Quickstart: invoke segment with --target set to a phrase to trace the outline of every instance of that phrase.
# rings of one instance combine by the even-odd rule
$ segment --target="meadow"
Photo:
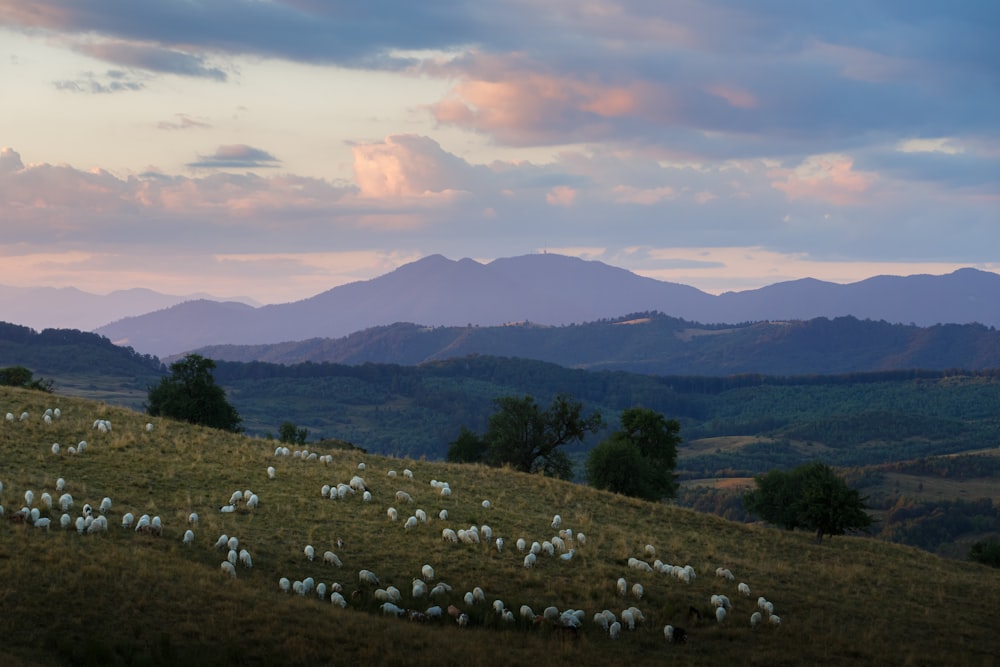
[[[593,666],[652,660],[657,664],[798,665],[802,664],[993,665],[1000,649],[994,602],[1000,598],[1000,576],[985,566],[941,558],[919,550],[861,537],[836,537],[817,546],[811,534],[740,524],[666,504],[630,499],[564,481],[498,469],[330,450],[331,463],[275,455],[276,441],[204,429],[77,397],[0,388],[0,416],[10,411],[16,419],[0,422],[0,500],[8,518],[22,508],[26,489],[34,491],[34,506],[64,478],[78,517],[83,504],[112,499],[107,533],[83,534],[59,528],[59,509],[41,512],[54,520],[51,529],[0,521],[0,663],[7,665],[304,665],[333,664],[452,665],[535,664],[542,660]],[[403,592],[402,607],[423,610],[433,604],[456,605],[470,616],[469,627],[460,627],[449,617],[423,623],[381,616],[372,586],[358,583],[361,568],[377,573],[381,586],[394,585]],[[543,541],[557,533],[549,524],[557,512],[566,528],[587,534],[570,561],[541,555],[533,569],[524,568],[514,540]],[[539,613],[548,606],[586,611],[583,628],[576,636],[516,616],[522,603]],[[301,596],[279,590],[279,578],[342,584],[349,608],[340,609],[313,593]],[[630,605],[641,609],[646,620],[614,641],[592,621],[592,614],[606,608],[618,615]],[[648,543],[663,562],[694,567],[698,576],[689,585],[667,575],[628,569],[630,556],[652,562],[643,550]],[[253,568],[237,567],[235,579],[222,571],[216,541],[222,533],[236,537],[253,556]],[[426,562],[454,590],[436,601],[410,597],[411,583]],[[441,530],[487,524],[506,546],[452,544],[441,540]],[[334,501],[321,496],[321,486],[347,481],[360,474],[374,496],[368,504],[357,495]],[[124,512],[161,516],[163,536],[142,535],[120,526]],[[773,601],[781,626],[749,626],[758,595]],[[258,509],[219,512],[236,489],[251,489],[261,498]],[[302,552],[306,544],[338,553],[344,567],[308,560]],[[734,608],[724,623],[715,622],[710,596],[726,593]],[[619,576],[645,587],[643,599],[619,596],[615,584]],[[662,630],[667,623],[687,629],[688,643],[666,643]],[[515,623],[502,622],[491,606],[497,598],[516,614]],[[478,585],[486,591],[486,604],[466,605],[462,597]],[[421,507],[429,520],[408,531],[402,522]],[[443,498],[429,481],[447,481],[453,494]],[[97,418],[112,421],[109,434],[92,429]],[[46,425],[44,410],[59,407],[62,417]],[[718,566],[732,570],[735,583],[714,576]],[[409,492],[414,504],[396,504],[397,490]],[[749,584],[751,598],[737,595],[737,581]],[[190,526],[196,535],[193,545],[180,540]],[[83,439],[88,443],[83,454],[67,453]],[[389,505],[399,509],[399,522],[386,518]],[[187,523],[191,511],[200,515],[197,525]]]

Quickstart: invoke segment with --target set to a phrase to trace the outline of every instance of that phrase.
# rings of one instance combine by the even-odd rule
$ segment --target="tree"
[[[308,436],[308,429],[304,428],[298,428],[296,424],[290,421],[285,421],[280,425],[279,432],[279,441],[287,444],[300,445],[304,445]]]
[[[477,434],[463,426],[457,439],[449,444],[449,448],[445,459],[450,462],[468,463],[469,462],[482,462],[484,459],[486,448],[485,444]]]
[[[976,542],[970,548],[968,555],[969,560],[970,560],[996,568],[1000,568],[1000,542],[991,539]]]
[[[675,420],[668,420],[661,414],[649,409],[636,407],[624,410],[620,417],[621,428],[591,451],[587,460],[588,479],[593,486],[625,495],[653,501],[675,496],[677,487],[673,471],[676,466],[677,445],[682,441],[679,435],[680,423]]]
[[[558,448],[576,441],[582,441],[587,434],[600,428],[602,422],[599,412],[584,417],[582,404],[561,395],[556,397],[548,409],[543,411],[531,396],[518,397],[508,396],[497,398],[494,402],[498,409],[489,419],[486,432],[480,439],[466,429],[450,447],[448,458],[455,461],[480,461],[496,467],[507,465],[524,472],[540,472],[565,479],[572,477],[572,464],[568,456]]]
[[[227,400],[223,389],[214,382],[212,371],[215,367],[214,361],[197,354],[190,354],[170,366],[171,375],[160,379],[159,384],[149,389],[147,411],[152,416],[164,416],[197,424],[236,432],[240,430],[241,416]]]
[[[816,462],[801,466],[790,471],[773,471],[755,478],[757,488],[744,495],[744,507],[748,512],[759,516],[764,520],[787,529],[801,528],[816,531],[816,542],[821,542],[824,535],[842,535],[849,531],[868,529],[874,520],[865,510],[869,509],[857,490],[851,489],[827,464]]]
[[[30,389],[41,391],[48,393],[52,393],[52,381],[43,379],[33,379],[33,372],[28,368],[21,366],[14,366],[12,367],[0,368],[0,385]]]

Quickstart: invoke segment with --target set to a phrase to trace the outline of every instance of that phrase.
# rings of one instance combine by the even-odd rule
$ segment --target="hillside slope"
[[[550,479],[479,467],[365,456],[366,470],[359,472],[359,455],[332,451],[329,464],[301,457],[274,457],[274,443],[158,420],[147,433],[145,415],[77,399],[0,388],[0,409],[30,412],[28,421],[0,424],[2,498],[9,517],[32,489],[37,507],[44,491],[58,499],[55,480],[62,477],[74,499],[71,517],[80,516],[82,504],[112,498],[108,531],[82,535],[58,528],[59,511],[42,510],[57,525],[47,530],[6,521],[0,526],[0,562],[5,608],[18,611],[0,616],[4,664],[344,664],[526,664],[554,658],[586,666],[658,659],[697,665],[739,664],[762,665],[833,664],[992,665],[1000,645],[992,618],[1000,580],[985,568],[863,538],[842,537],[816,546],[809,535],[736,524],[663,504],[649,504]],[[374,587],[358,583],[361,568],[377,573],[382,587],[397,585],[402,608],[425,609],[433,602],[411,596],[411,583],[426,563],[453,589],[434,601],[469,614],[469,627],[461,628],[450,618],[422,623],[379,615]],[[575,534],[573,559],[540,556],[535,568],[525,569],[514,540],[550,540],[555,512]],[[516,615],[524,603],[538,613],[547,607],[583,610],[584,622],[575,636]],[[279,591],[280,578],[343,584],[348,607],[341,610],[312,592],[302,597]],[[614,642],[593,622],[592,614],[606,608],[618,615],[628,606],[638,606],[646,620]],[[441,540],[441,528],[466,528],[486,524],[506,540],[503,551],[490,544],[453,544]],[[235,537],[253,556],[253,569],[238,568],[234,579],[219,568],[226,553],[213,547],[220,533]],[[629,557],[652,562],[647,543],[664,562],[693,566],[698,576],[688,585],[669,575],[629,569]],[[321,497],[321,485],[347,481],[362,474],[374,498],[366,504],[359,494],[332,501]],[[143,535],[120,527],[123,512],[161,516],[162,537]],[[782,624],[751,629],[748,622],[758,594],[773,602]],[[257,492],[260,507],[226,514],[217,511],[237,488]],[[712,620],[711,594],[728,594],[734,609],[723,624]],[[343,568],[305,558],[304,545],[338,552]],[[736,583],[713,577],[716,567],[727,567],[750,586],[752,598],[737,596]],[[665,623],[688,628],[688,644],[667,644],[661,631]],[[645,587],[643,598],[618,596],[614,584],[620,576]],[[408,531],[401,520],[420,506],[433,518]],[[486,604],[467,605],[462,597],[478,585],[486,591]],[[492,608],[495,599],[516,613],[514,622],[502,622]],[[59,406],[63,416],[50,426],[41,421],[44,408]],[[114,428],[106,435],[91,429],[95,418],[110,419]],[[69,456],[65,444],[88,440],[85,453]],[[453,493],[443,498],[429,481],[447,480]],[[401,510],[398,523],[385,517],[389,504]],[[401,503],[394,495],[401,490],[413,496],[413,505]],[[189,526],[195,533],[193,545],[180,542]],[[52,453],[52,442],[65,443],[59,454]],[[200,514],[197,524],[187,523],[191,511]],[[707,620],[692,618],[692,607]]]

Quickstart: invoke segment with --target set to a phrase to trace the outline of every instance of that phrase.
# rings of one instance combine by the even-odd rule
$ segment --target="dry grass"
[[[64,476],[77,507],[112,497],[109,533],[83,536],[53,527],[49,532],[4,521],[0,526],[1,664],[237,664],[241,665],[386,664],[526,664],[546,660],[591,665],[650,659],[683,664],[782,664],[992,665],[1000,649],[993,602],[1000,597],[1000,581],[990,569],[872,540],[842,537],[818,546],[808,536],[743,525],[662,504],[651,504],[551,479],[479,467],[364,456],[374,501],[322,499],[321,485],[348,481],[357,472],[358,454],[333,451],[333,465],[273,457],[274,444],[157,419],[153,433],[143,431],[147,416],[85,400],[0,389],[0,413],[30,411],[28,422],[0,423],[0,498],[8,515],[22,506],[24,490],[54,493],[55,479]],[[450,621],[422,624],[379,616],[371,587],[358,585],[357,572],[366,567],[402,590],[404,607],[425,609],[431,602],[409,598],[410,583],[425,562],[455,588],[449,602],[464,608],[462,594],[478,585],[487,591],[487,608],[468,608],[472,624],[463,630]],[[544,624],[503,626],[489,606],[497,597],[516,613],[520,605],[585,609],[588,618],[576,640]],[[541,556],[535,569],[525,570],[513,542],[519,537],[541,541],[554,535],[549,522],[557,511],[567,526],[589,538],[569,562]],[[361,591],[345,611],[315,598],[281,594],[276,583],[280,577],[342,583],[347,592]],[[700,576],[690,585],[625,567],[649,543],[665,562],[693,565]],[[607,607],[617,613],[633,603],[644,611],[646,623],[614,642],[592,624],[593,613]],[[505,550],[443,543],[440,530],[488,524],[508,542]],[[212,546],[221,533],[237,536],[254,557],[254,568],[229,579],[218,567],[225,555]],[[163,538],[142,536],[119,528],[125,512],[159,514],[164,524]],[[692,605],[708,617],[712,593],[729,594],[735,609],[725,624],[688,619]],[[751,629],[748,622],[757,594],[774,601],[782,627]],[[247,513],[219,514],[233,490],[246,488],[259,493],[261,507]],[[737,597],[735,585],[712,576],[716,567],[726,566],[751,587],[753,600]],[[621,577],[644,584],[646,596],[641,602],[616,596],[615,581]],[[339,553],[343,569],[304,559],[304,545]],[[665,623],[687,627],[691,638],[687,645],[667,645],[661,633]],[[192,510],[201,515],[194,546],[180,543]],[[429,514],[429,522],[404,532],[403,520],[419,506]],[[450,482],[453,496],[443,499],[429,484],[431,478]],[[43,410],[58,405],[64,414],[53,426],[42,423]],[[110,418],[114,431],[102,435],[90,428],[94,418]],[[89,445],[84,455],[70,456],[65,449],[85,438]],[[408,491],[416,502],[408,506],[394,503],[396,490]],[[400,522],[389,522],[384,511],[391,504],[400,510]],[[268,480],[266,466],[275,465],[278,478]],[[52,455],[51,443],[61,443],[64,453]],[[436,519],[442,507],[449,511],[449,521]]]

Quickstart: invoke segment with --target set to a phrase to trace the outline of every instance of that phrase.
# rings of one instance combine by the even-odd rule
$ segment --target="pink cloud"
[[[465,189],[470,165],[459,158],[446,152],[431,138],[413,135],[396,135],[387,137],[380,143],[358,144],[352,147],[355,179],[363,197],[382,198],[423,196],[428,194]]]
[[[572,206],[575,202],[578,193],[577,190],[567,186],[556,186],[549,191],[546,195],[546,202],[550,205],[568,207]]]
[[[663,187],[642,189],[631,186],[620,185],[614,188],[614,193],[616,201],[626,203],[645,205],[653,205],[665,200],[676,198],[676,191],[671,187],[667,186]]]
[[[780,180],[773,180],[771,186],[785,193],[790,200],[803,199],[815,199],[838,205],[847,205],[859,203],[862,195],[877,181],[877,173],[853,170],[853,160],[848,156],[840,154],[826,154],[809,157],[797,167],[793,169],[776,169],[769,172],[769,176]]]

